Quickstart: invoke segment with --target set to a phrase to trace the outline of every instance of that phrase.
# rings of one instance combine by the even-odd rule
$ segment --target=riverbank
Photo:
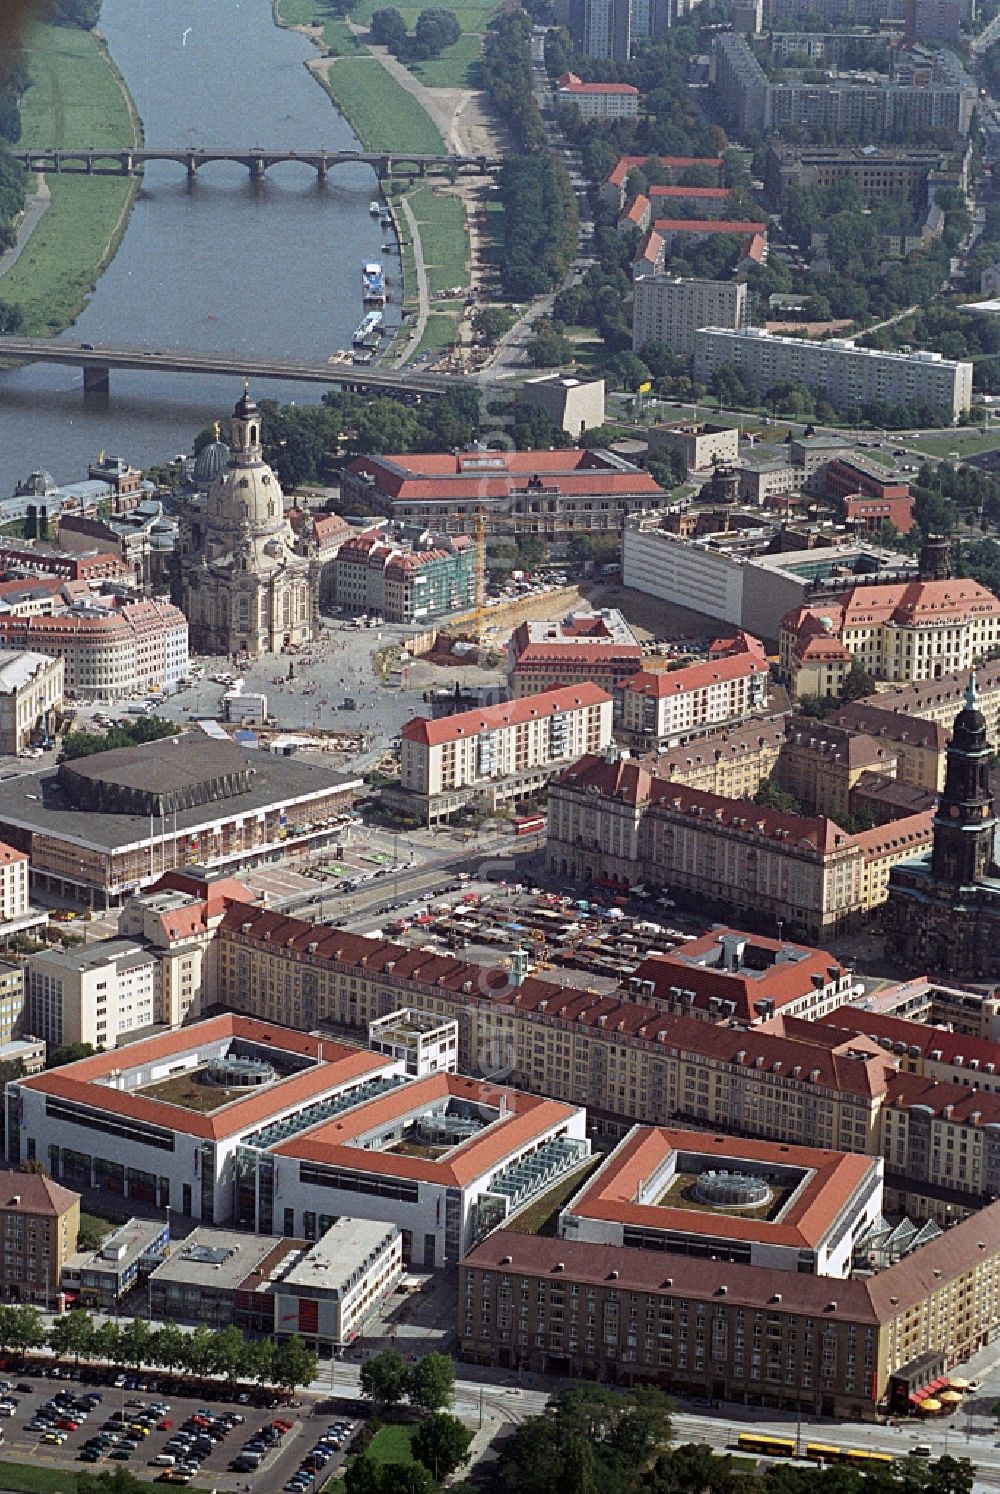
[[[11,268],[0,279],[0,296],[22,309],[25,333],[38,336],[54,335],[74,322],[121,242],[139,185],[139,178],[48,173],[49,204]],[[39,26],[34,29],[28,51],[31,81],[21,105],[23,146],[30,148],[65,146],[127,147],[142,144],[141,122],[124,81],[100,36],[69,27]]]
[[[496,0],[482,0],[455,12],[463,29],[459,41],[437,58],[407,66],[363,38],[375,4],[362,0],[349,19],[334,15],[331,0],[271,0],[276,23],[300,30],[324,53],[307,65],[367,149],[472,154],[496,152],[496,139],[473,84],[485,25]],[[437,356],[469,338],[465,303],[470,285],[481,281],[485,271],[475,230],[487,184],[462,177],[455,184],[382,182],[401,238],[404,309],[410,324],[401,330],[387,356],[402,361],[424,355]],[[412,28],[420,6],[401,11]],[[406,232],[410,214],[420,228],[415,236]],[[421,337],[413,337],[414,322],[420,325]]]

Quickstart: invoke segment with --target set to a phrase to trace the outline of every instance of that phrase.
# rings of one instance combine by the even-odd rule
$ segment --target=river
[[[399,258],[380,249],[386,234],[368,212],[378,181],[363,163],[338,167],[323,186],[308,168],[291,163],[272,168],[261,184],[251,184],[245,168],[221,163],[204,168],[190,187],[182,167],[161,162],[148,167],[122,245],[66,339],[324,359],[349,342],[361,315],[360,268],[364,258],[384,259],[388,275],[398,278]],[[139,108],[148,146],[360,149],[353,132],[302,64],[315,51],[302,35],[274,26],[270,0],[104,0],[100,27]],[[7,496],[32,467],[45,467],[62,483],[85,476],[88,461],[103,449],[143,466],[188,449],[197,429],[230,410],[241,388],[238,379],[114,372],[109,397],[84,395],[78,369],[36,366],[0,374],[0,495]],[[320,388],[280,383],[254,385],[255,396],[315,402]]]

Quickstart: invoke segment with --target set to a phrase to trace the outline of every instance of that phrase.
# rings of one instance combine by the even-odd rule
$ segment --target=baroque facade
[[[232,417],[230,458],[213,480],[206,496],[194,499],[180,526],[179,599],[189,621],[192,647],[206,654],[258,656],[311,642],[317,630],[319,568],[316,562],[296,553],[294,534],[284,512],[282,490],[271,468],[263,460],[259,411],[245,388]]]

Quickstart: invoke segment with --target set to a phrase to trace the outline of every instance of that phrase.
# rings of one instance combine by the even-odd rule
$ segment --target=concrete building
[[[97,1250],[73,1253],[64,1261],[60,1281],[64,1294],[74,1305],[91,1310],[117,1312],[121,1302],[162,1259],[169,1246],[169,1222],[133,1217],[109,1235]],[[137,1189],[130,1196],[143,1199],[143,1194]],[[152,1195],[145,1195],[144,1202],[154,1202]]]
[[[476,553],[471,539],[466,536],[425,536],[416,545],[398,538],[379,525],[343,541],[332,563],[332,596],[344,611],[381,616],[389,623],[420,623],[475,605]]]
[[[583,1109],[445,1072],[408,1080],[402,1062],[263,1021],[225,1015],[9,1084],[7,1092],[7,1138],[12,1160],[42,1159],[51,1175],[172,1210],[205,1224],[233,1223],[241,1230],[316,1240],[344,1215],[399,1226],[404,1259],[426,1267],[453,1264],[478,1238],[517,1214],[589,1153]],[[283,1021],[302,1023],[301,995],[280,1000]]]
[[[422,1078],[435,1073],[457,1071],[458,1031],[457,1021],[435,1019],[431,1014],[408,1008],[402,1008],[368,1023],[368,1046],[371,1051],[386,1055],[402,1063],[407,1076]]]
[[[401,791],[413,810],[429,822],[448,817],[472,798],[480,796],[492,803],[516,801],[543,786],[558,768],[587,751],[602,751],[612,739],[612,697],[591,683],[553,690],[479,711],[466,712],[436,720],[419,717],[407,722],[402,729]]]
[[[0,961],[0,1062],[8,1061],[2,1051],[21,1037],[25,992],[25,977],[23,964]]]
[[[793,145],[774,140],[769,145],[764,171],[765,192],[775,206],[781,209],[790,186],[830,186],[845,180],[856,182],[867,200],[904,193],[921,203],[939,190],[944,178],[964,192],[967,185],[968,163],[963,153],[943,151],[937,146],[908,146],[869,145],[861,146]]]
[[[858,528],[879,532],[886,522],[905,535],[914,527],[913,500],[908,482],[896,480],[893,475],[852,453],[836,457],[825,466],[822,473],[823,495],[840,501],[844,518]]]
[[[579,110],[582,120],[635,118],[638,111],[639,91],[631,85],[623,83],[585,83],[574,73],[566,72],[557,79],[556,87],[558,104],[572,106]]]
[[[29,857],[14,846],[0,842],[0,927],[17,924],[30,917],[31,911],[29,901]]]
[[[739,431],[737,427],[727,427],[704,422],[690,422],[680,421],[651,426],[648,432],[649,451],[651,455],[666,451],[677,451],[682,455],[689,471],[709,468],[716,464],[727,465],[739,459]]]
[[[558,374],[547,374],[527,379],[521,386],[521,402],[545,410],[557,427],[576,439],[587,430],[603,425],[605,417],[605,383],[603,379],[586,379]]]
[[[620,740],[641,750],[661,746],[673,746],[718,727],[738,722],[767,708],[769,689],[769,669],[762,645],[758,654],[742,654],[691,664],[678,670],[656,673],[643,670],[625,680],[615,694],[615,734]]]
[[[804,383],[845,413],[872,406],[928,407],[953,420],[970,409],[972,389],[972,363],[945,359],[924,349],[906,354],[859,347],[847,340],[834,338],[819,342],[770,334],[758,328],[712,327],[695,332],[694,373],[699,382],[708,383],[717,369],[729,365],[752,392],[763,392],[782,380],[793,379]]]
[[[628,60],[631,53],[632,21],[632,0],[569,0],[569,19],[571,33],[576,44],[585,56],[600,59]]]
[[[460,1266],[458,1321],[462,1356],[477,1363],[608,1379],[624,1384],[653,1383],[668,1391],[874,1423],[893,1379],[929,1351],[946,1367],[960,1363],[993,1338],[1000,1318],[996,1284],[1000,1206],[994,1204],[868,1278],[832,1282],[826,1277],[681,1255],[501,1232],[480,1244]]]
[[[0,1176],[0,1237],[4,1243],[0,1264],[0,1294],[6,1302],[33,1304],[58,1311],[60,1305],[59,1286],[64,1263],[76,1248],[80,1219],[80,1196],[40,1174],[5,1171]]]
[[[88,599],[51,615],[0,615],[0,647],[8,650],[29,651],[62,661],[64,669],[63,687],[67,696],[88,699],[118,700],[152,691],[172,692],[189,668],[187,619],[181,611],[168,603],[147,599],[103,604]]]
[[[769,1270],[847,1279],[853,1271],[855,1239],[882,1219],[883,1161],[853,1154],[658,1128],[634,1127],[559,1214],[558,1238],[599,1245],[662,1251],[675,1255],[743,1263]]]
[[[710,326],[741,327],[746,319],[746,284],[742,281],[717,281],[701,279],[684,279],[667,275],[651,275],[635,280],[633,299],[633,349],[638,353],[648,344],[660,344],[685,357],[694,353],[694,333],[700,328]]]
[[[231,451],[226,468],[214,479],[206,497],[195,496],[183,512],[179,541],[179,598],[190,625],[194,646],[203,653],[255,657],[312,641],[318,626],[319,565],[297,552],[294,532],[285,516],[282,491],[272,470],[263,460],[259,411],[245,389],[231,420]]]
[[[702,613],[708,618],[742,628],[760,638],[777,641],[782,618],[791,609],[805,605],[820,591],[828,595],[851,584],[855,577],[864,577],[867,582],[890,573],[895,580],[901,575],[900,555],[862,542],[780,553],[767,553],[778,532],[775,525],[756,523],[747,527],[690,540],[655,526],[628,525],[623,536],[622,583],[646,594]],[[904,562],[901,574],[917,575],[915,565]]]
[[[333,838],[362,786],[360,779],[335,774],[318,764],[241,747],[193,732],[134,748],[117,749],[0,783],[0,830],[30,862],[34,885],[91,905],[116,906],[174,869],[192,866],[233,870],[271,858],[292,837],[302,846],[323,845]]]
[[[18,754],[28,747],[47,741],[54,732],[58,713],[63,703],[65,665],[63,659],[30,652],[1,651],[0,656],[0,753]]]
[[[611,694],[626,679],[642,667],[643,650],[621,613],[615,609],[604,609],[598,614],[572,614],[560,620],[528,620],[514,629],[508,644],[509,681],[513,698],[518,699],[589,681]]]
[[[976,660],[991,652],[1000,638],[1000,599],[975,581],[964,579],[909,582],[905,584],[857,585],[826,603],[795,608],[782,618],[779,633],[779,658],[782,677],[796,696],[810,694],[837,695],[854,659],[876,679],[904,682],[933,680],[971,667]],[[830,648],[826,660],[816,664],[807,646],[816,639]]]
[[[264,1274],[263,1267],[279,1270],[301,1256],[308,1247],[304,1241],[271,1234],[255,1235],[213,1228],[197,1228],[181,1240],[172,1241],[148,1276],[148,1307],[151,1318],[187,1323],[202,1323],[218,1331],[251,1314],[239,1298],[256,1287],[256,1278]],[[266,1329],[269,1337],[274,1335],[275,1325],[273,1313]]]
[[[86,1043],[108,1050],[157,1022],[156,990],[158,961],[153,953],[134,940],[110,939],[77,948],[52,949],[29,956],[26,966],[26,1022],[28,1030],[54,1048],[68,1043]]]
[[[403,1275],[402,1234],[394,1223],[344,1217],[339,1217],[309,1249],[301,1253],[278,1278],[273,1287],[275,1331],[279,1338],[296,1331],[307,1344],[321,1352],[347,1348],[359,1338],[368,1319],[382,1309]]]
[[[667,496],[649,474],[606,451],[573,449],[562,451],[515,452],[474,450],[456,453],[365,456],[353,459],[342,471],[342,493],[346,502],[357,502],[407,524],[421,525],[436,533],[474,535],[480,512],[486,535],[535,534],[553,546],[565,546],[575,534],[620,531],[629,516],[662,507]]]
[[[832,819],[781,814],[746,801],[732,800],[658,779],[636,763],[591,754],[564,771],[549,785],[547,859],[551,873],[583,883],[599,878],[603,884],[678,888],[715,903],[750,909],[798,930],[807,938],[823,938],[860,922],[884,899],[888,865],[915,855],[930,839],[930,814],[919,815],[857,836],[845,833]]]

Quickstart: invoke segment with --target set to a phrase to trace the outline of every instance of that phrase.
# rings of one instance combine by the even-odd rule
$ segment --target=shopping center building
[[[449,1073],[408,1078],[405,1061],[227,1014],[7,1085],[7,1136],[11,1163],[42,1162],[52,1178],[80,1191],[96,1188],[208,1224],[235,1222],[238,1228],[316,1240],[344,1215],[399,1225],[404,1258],[424,1267],[452,1263],[488,1232],[504,1223],[589,1155],[583,1108]]]

